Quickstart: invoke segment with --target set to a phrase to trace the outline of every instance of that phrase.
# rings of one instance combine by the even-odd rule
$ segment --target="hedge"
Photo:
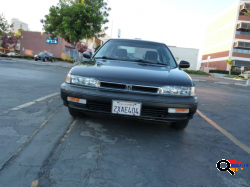
[[[211,75],[207,73],[202,71],[191,70],[187,70],[185,69],[184,71],[189,74],[202,75],[209,75],[207,76]]]
[[[19,56],[14,55],[10,57],[13,58],[18,58],[23,59],[21,58],[31,60],[35,58],[32,56],[25,56],[19,55],[21,56],[17,55]],[[55,57],[55,59],[54,57],[55,61],[61,61],[73,63],[73,59],[66,59],[64,60],[60,58]]]
[[[216,73],[225,74],[229,74],[229,71],[223,70],[209,70],[209,73]],[[242,73],[239,71],[233,71],[232,70],[231,75],[238,75]]]

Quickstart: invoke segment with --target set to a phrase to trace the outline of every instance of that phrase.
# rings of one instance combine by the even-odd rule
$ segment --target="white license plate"
[[[136,102],[132,102],[122,101],[113,100],[112,103],[112,113],[117,114],[127,115],[136,116],[140,116],[141,114],[141,103]]]

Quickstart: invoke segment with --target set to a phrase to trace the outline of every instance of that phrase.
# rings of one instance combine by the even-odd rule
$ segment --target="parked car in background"
[[[2,53],[1,55],[0,53],[0,57],[10,57],[6,54]]]
[[[39,53],[39,54],[34,56],[35,61],[42,60],[45,62],[48,61],[54,62],[54,57],[52,53],[44,52],[43,52]]]
[[[104,115],[125,117],[139,119],[162,122],[170,122],[173,127],[179,129],[184,129],[188,124],[190,120],[196,112],[198,104],[198,99],[196,95],[196,88],[190,76],[181,69],[184,68],[189,68],[190,64],[185,61],[181,61],[178,65],[172,54],[166,45],[162,43],[153,42],[138,40],[114,39],[110,39],[92,56],[89,51],[85,52],[83,56],[89,60],[74,67],[70,70],[66,78],[66,82],[61,85],[61,97],[65,106],[67,106],[70,114],[74,117],[80,117],[84,113],[92,113],[98,116],[100,114]],[[128,50],[133,51],[133,55],[128,56]]]
[[[20,54],[13,52],[11,52],[6,54],[10,57],[11,56],[18,55]]]
[[[247,71],[243,73],[238,76],[244,78],[246,79],[249,79],[250,77],[250,71]]]

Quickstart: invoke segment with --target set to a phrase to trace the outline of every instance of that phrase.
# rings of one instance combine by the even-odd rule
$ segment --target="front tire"
[[[42,61],[47,62],[47,58],[43,58],[45,59]]]
[[[171,126],[176,129],[181,130],[185,129],[188,125],[189,121],[190,120],[183,120],[185,121],[175,122],[171,123]]]
[[[79,110],[72,108],[68,107],[69,112],[71,116],[76,117],[83,117],[86,115],[83,113]]]
[[[54,62],[54,59],[52,57],[51,62]]]

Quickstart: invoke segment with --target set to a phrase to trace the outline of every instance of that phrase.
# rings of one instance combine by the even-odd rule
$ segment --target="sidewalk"
[[[43,66],[49,66],[58,67],[69,68],[69,69],[73,67],[74,65],[71,63],[67,62],[63,62],[59,61],[51,62],[47,61],[47,62],[40,61],[30,60],[24,59],[14,58],[10,58],[0,57],[0,61],[15,62],[19,62],[31,64]]]

